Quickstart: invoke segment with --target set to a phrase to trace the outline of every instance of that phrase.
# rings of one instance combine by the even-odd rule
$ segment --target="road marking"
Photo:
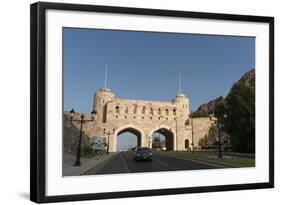
[[[153,159],[153,162],[155,162],[168,167],[171,169],[176,170],[180,170],[176,168],[177,167],[171,166],[170,165],[165,163],[158,160]]]
[[[196,160],[187,158],[182,158],[174,156],[164,155],[166,154],[159,154],[158,152],[158,156],[162,156],[171,158],[185,160],[185,161],[189,161],[201,164],[215,167],[220,168],[230,168],[228,167],[223,165],[215,164],[203,161]],[[156,153],[155,155],[157,155]]]
[[[158,160],[153,159],[153,162],[155,162],[162,165],[169,167],[171,167],[169,165],[165,163]]]
[[[124,154],[120,153],[120,157],[126,171],[126,172],[130,173],[128,172],[131,172],[128,167],[126,162],[122,155]]]

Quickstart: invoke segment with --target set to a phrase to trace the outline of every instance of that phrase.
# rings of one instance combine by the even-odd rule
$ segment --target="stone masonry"
[[[96,115],[94,121],[85,123],[83,130],[86,135],[90,137],[103,136],[109,144],[109,152],[117,152],[117,136],[126,132],[134,133],[137,137],[138,146],[152,147],[152,135],[155,131],[165,136],[167,150],[181,150],[192,149],[192,133],[191,120],[189,117],[189,99],[183,94],[178,94],[170,101],[150,101],[144,100],[122,99],[116,98],[113,92],[108,88],[101,88],[95,93],[93,107],[96,112]],[[193,138],[194,148],[199,148],[198,142],[200,138],[202,138],[207,134],[210,127],[214,121],[207,118],[195,118],[193,121]],[[88,113],[85,117],[89,117]]]

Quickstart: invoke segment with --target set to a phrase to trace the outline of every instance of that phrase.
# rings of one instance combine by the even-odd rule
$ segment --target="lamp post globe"
[[[74,109],[72,108],[70,112],[70,120],[72,121],[73,118],[75,113]]]

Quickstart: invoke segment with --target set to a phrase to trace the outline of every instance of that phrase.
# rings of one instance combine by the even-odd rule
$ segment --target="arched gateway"
[[[100,88],[95,94],[93,107],[96,112],[95,121],[85,125],[85,134],[91,137],[102,136],[109,145],[109,151],[113,152],[117,151],[117,136],[125,132],[130,132],[137,136],[137,142],[138,146],[152,147],[152,133],[157,132],[165,136],[166,148],[170,150],[186,150],[186,141],[187,139],[190,143],[192,139],[191,134],[191,126],[189,122],[189,99],[183,94],[177,94],[175,98],[170,101],[152,101],[140,100],[122,99],[116,98],[110,89],[106,88]]]

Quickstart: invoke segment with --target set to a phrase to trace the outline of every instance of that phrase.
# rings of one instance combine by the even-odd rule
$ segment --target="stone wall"
[[[109,151],[115,152],[117,147],[117,136],[125,132],[130,132],[136,135],[138,139],[138,146],[152,147],[152,134],[157,131],[166,137],[166,141],[169,143],[168,147],[173,150],[185,150],[186,148],[190,149],[192,140],[191,121],[189,118],[189,99],[183,94],[177,94],[175,98],[170,101],[155,101],[139,100],[121,99],[116,97],[109,88],[102,88],[95,93],[93,108],[97,113],[93,122],[88,122],[84,124],[83,132],[90,137],[104,137],[109,144]],[[196,118],[193,120],[194,132],[194,146],[198,148],[198,143],[200,138],[204,137],[212,123],[209,118]],[[86,113],[85,118],[90,120],[90,115]],[[80,113],[75,113],[75,118],[79,117]],[[79,124],[74,124],[78,128]],[[190,147],[186,147],[187,144]]]
[[[210,120],[210,118],[206,117],[208,118],[193,118],[193,122],[194,138],[194,143],[197,148],[199,148],[199,141],[200,139],[205,137],[205,135],[207,135],[210,128],[212,124],[214,124],[215,121],[214,120]]]

